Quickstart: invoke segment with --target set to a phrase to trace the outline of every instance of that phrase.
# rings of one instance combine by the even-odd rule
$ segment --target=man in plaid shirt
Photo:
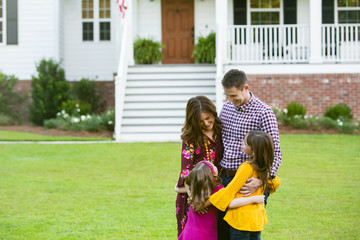
[[[242,142],[247,133],[251,130],[261,130],[267,132],[272,136],[274,144],[274,160],[271,172],[271,177],[275,177],[276,173],[282,162],[282,156],[280,148],[279,134],[277,122],[275,115],[270,107],[255,97],[253,93],[249,91],[249,87],[246,75],[243,71],[232,69],[225,74],[222,80],[222,83],[227,100],[220,113],[220,117],[222,124],[222,136],[224,147],[224,154],[221,163],[222,170],[221,175],[222,180],[225,187],[229,184],[241,164],[249,159],[249,156],[242,151]],[[229,225],[223,219],[224,215],[219,212],[218,225],[218,239],[230,239],[229,230]],[[261,181],[256,178],[250,178],[239,193],[245,194],[242,196],[248,196],[255,192],[259,185],[261,185]],[[265,204],[269,194],[268,189],[265,193]]]

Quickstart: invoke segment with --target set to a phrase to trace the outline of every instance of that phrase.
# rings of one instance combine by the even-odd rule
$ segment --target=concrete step
[[[158,80],[170,80],[168,81],[175,80],[187,80],[206,79],[214,79],[215,81],[216,74],[214,73],[205,73],[201,72],[197,73],[193,72],[187,73],[188,72],[170,73],[163,73],[159,72],[159,73],[146,74],[136,73],[132,73],[127,76],[128,81],[133,80],[145,80],[149,81]]]
[[[154,118],[156,117],[148,118],[137,118],[133,117],[131,118],[127,117],[122,120],[123,127],[124,126],[143,126],[162,125],[168,125],[177,126],[181,128],[182,128],[183,125],[185,120],[185,117],[174,117],[172,118],[168,117]]]
[[[123,112],[123,118],[147,118],[166,117],[185,117],[185,111],[183,110],[171,110],[173,111],[165,110],[130,110],[124,109]]]
[[[215,88],[213,87],[205,87],[199,86],[201,87],[190,87],[192,88],[186,87],[179,87],[173,88],[169,87],[165,88],[139,88],[141,87],[135,88],[127,88],[126,91],[126,95],[173,95],[178,94],[176,95],[181,95],[185,93],[188,94],[192,94],[193,96],[207,94],[215,94]]]
[[[213,87],[214,89],[215,84],[215,80],[213,79],[206,79],[200,80],[196,79],[196,80],[192,79],[180,80],[160,80],[156,79],[156,80],[149,81],[151,80],[129,80],[126,85],[126,87],[130,88],[139,87],[156,88],[173,87]]]
[[[125,103],[135,102],[139,103],[144,102],[164,102],[168,101],[175,102],[185,102],[185,103],[192,97],[197,96],[193,94],[182,93],[184,94],[182,95],[174,95],[176,94],[170,95],[172,94],[164,95],[126,95],[125,98]],[[204,95],[214,102],[215,102],[215,93],[210,93],[212,94],[198,94],[200,95]]]
[[[124,105],[124,109],[133,110],[181,110],[185,111],[187,102],[183,101],[181,102],[126,102]]]
[[[193,65],[143,65],[129,66],[128,71],[128,73],[160,73],[158,72],[167,73],[174,73],[193,72],[211,72],[216,73],[216,66],[214,65],[200,64],[202,65],[195,65],[191,64]]]

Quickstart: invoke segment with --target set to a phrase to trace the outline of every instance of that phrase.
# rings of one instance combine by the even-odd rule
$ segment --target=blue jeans
[[[230,240],[260,240],[261,238],[261,231],[256,232],[244,231],[238,230],[231,227],[230,228]]]
[[[223,218],[225,217],[226,211],[225,212],[219,211],[218,214],[218,226],[217,224],[218,230],[218,240],[230,240],[230,226]],[[220,176],[222,180],[222,185],[225,187],[232,181],[233,177],[230,177],[222,174]],[[267,203],[267,200],[270,194],[269,189],[266,189],[265,193],[264,191],[265,199],[265,207]]]

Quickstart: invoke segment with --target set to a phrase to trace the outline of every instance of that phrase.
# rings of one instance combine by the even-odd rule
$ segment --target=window
[[[106,40],[110,40],[110,0],[99,0],[99,18],[100,40],[102,41]]]
[[[18,44],[18,27],[17,4],[17,0],[0,0],[0,45],[14,45]]]
[[[82,31],[83,41],[111,41],[111,29],[110,0],[82,0]]]
[[[4,23],[3,16],[4,16],[3,11],[3,0],[0,0],[0,44],[4,43],[3,42],[3,21]]]
[[[281,11],[280,6],[280,0],[250,0],[250,9],[249,7],[250,15],[250,21],[251,25],[275,25],[280,24],[280,15]]]
[[[349,24],[360,23],[360,0],[337,0],[337,9],[338,23],[347,23]]]

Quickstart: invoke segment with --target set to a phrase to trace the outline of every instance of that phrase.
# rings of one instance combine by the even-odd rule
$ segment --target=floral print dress
[[[199,162],[207,159],[206,151],[205,147],[198,147],[191,141],[183,141],[182,145],[181,160],[181,169],[177,187],[184,187],[184,180],[185,178],[195,166]],[[176,200],[176,214],[177,220],[178,236],[180,235],[184,228],[187,221],[187,213],[189,209],[188,200],[188,195],[185,193],[178,193]],[[207,142],[210,160],[218,169],[220,173],[220,169],[221,171],[220,162],[222,159],[224,150],[221,136],[219,136],[215,142],[209,138],[207,138]]]

